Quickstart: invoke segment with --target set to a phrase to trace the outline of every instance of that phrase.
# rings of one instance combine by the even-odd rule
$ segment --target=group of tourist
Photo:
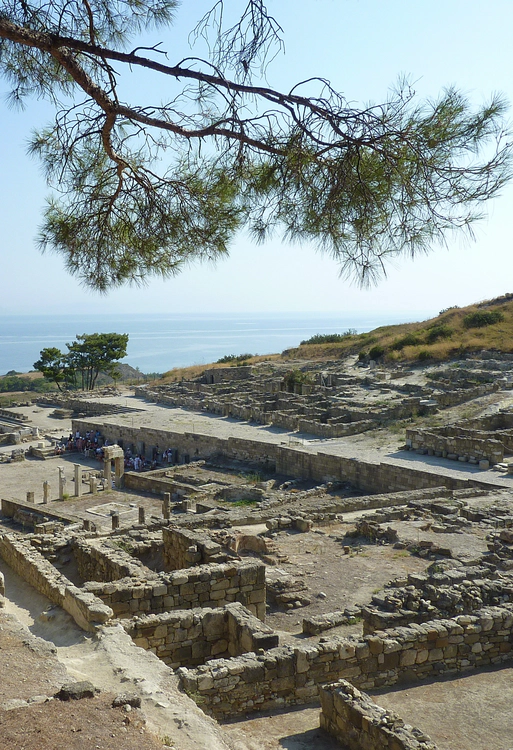
[[[104,446],[108,446],[108,440],[104,441],[99,430],[93,431],[87,431],[83,436],[78,429],[74,434],[70,433],[68,438],[63,437],[54,447],[55,454],[59,455],[69,452],[81,452],[87,457],[103,461],[104,455]],[[171,448],[165,450],[161,453],[157,445],[153,451],[152,460],[147,459],[143,454],[134,454],[129,447],[124,453],[124,464],[125,470],[140,472],[146,470],[173,464],[175,457],[175,450]]]
[[[170,465],[170,464],[174,463],[175,451],[170,448],[165,450],[161,453],[157,445],[153,450],[151,461],[141,454],[133,455],[131,450],[127,449],[125,452],[125,470],[144,471],[142,470],[154,469],[160,466]]]
[[[87,457],[94,457],[99,460],[103,460],[103,442],[101,438],[101,434],[99,430],[94,431],[87,431],[83,436],[78,429],[74,434],[70,433],[68,438],[63,437],[55,446],[54,451],[57,456],[69,452],[81,452]],[[107,445],[107,441],[105,441],[104,445]]]

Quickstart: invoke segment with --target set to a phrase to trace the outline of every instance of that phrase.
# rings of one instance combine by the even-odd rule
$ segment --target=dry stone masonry
[[[194,669],[183,667],[179,670],[183,689],[200,701],[203,709],[220,719],[251,712],[311,703],[318,700],[320,686],[345,678],[358,688],[369,689],[393,685],[400,680],[410,682],[502,663],[511,659],[513,635],[513,605],[506,606],[485,608],[473,614],[381,631],[361,637],[334,638],[309,646],[284,646],[269,650],[264,655],[248,654],[234,659],[218,659]]]
[[[320,724],[321,728],[340,741],[341,746],[350,750],[437,750],[436,745],[420,730],[405,724],[403,720],[394,713],[378,706],[366,693],[360,691],[344,679],[321,687],[320,692],[321,709]]]
[[[83,466],[80,455],[58,463],[59,500],[52,498],[48,480],[42,498],[30,486],[19,491],[22,498],[2,497],[0,556],[16,572],[56,604],[68,611],[82,628],[92,633],[114,625],[176,672],[181,686],[207,713],[220,720],[266,710],[321,703],[321,727],[349,750],[436,750],[433,741],[361,692],[510,664],[513,652],[513,513],[509,489],[474,471],[489,464],[501,467],[504,457],[513,452],[513,417],[508,410],[430,430],[410,427],[406,443],[410,450],[471,465],[465,474],[428,467],[414,456],[394,462],[331,450],[318,440],[277,439],[226,436],[176,429],[150,419],[134,426],[113,403],[65,397],[53,406],[74,414],[73,431],[99,430],[105,451],[103,470]],[[511,387],[511,362],[483,358],[463,367],[439,369],[423,386],[414,373],[355,367],[350,376],[338,362],[280,367],[274,365],[213,368],[196,381],[138,390],[140,397],[162,405],[168,416],[173,405],[307,433],[329,441],[386,425],[391,421],[434,412]],[[369,556],[404,565],[391,581],[376,569],[379,589],[357,580],[358,555]],[[165,446],[166,461],[150,471],[124,471],[124,450],[143,455],[155,463]],[[352,574],[353,595],[325,604],[324,585]],[[306,614],[279,643],[287,615]],[[6,593],[0,577],[0,607]],[[322,560],[323,549],[330,550],[331,559]],[[144,404],[153,415],[157,407]]]

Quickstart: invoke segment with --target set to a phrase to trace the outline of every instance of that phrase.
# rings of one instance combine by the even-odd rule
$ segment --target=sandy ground
[[[255,718],[250,718],[223,725],[223,728],[235,742],[245,742],[249,750],[341,750],[341,745],[328,735],[319,729],[319,722],[320,708],[316,706],[286,711],[279,711],[271,713],[264,713]]]
[[[350,555],[343,554],[343,545],[349,543],[344,537],[345,532],[353,528],[353,524],[339,524],[331,526],[329,531],[319,530],[301,534],[282,532],[273,538],[281,553],[287,555],[287,560],[279,562],[277,568],[307,587],[300,592],[312,600],[310,605],[286,611],[281,607],[271,605],[265,621],[276,630],[298,635],[302,632],[302,619],[327,612],[336,611],[355,604],[365,604],[369,602],[373,593],[380,589],[392,579],[413,572],[422,572],[430,562],[395,549],[389,545],[357,544]],[[362,625],[355,626],[345,626],[328,632],[340,635],[361,631]],[[276,574],[274,568],[269,575]]]
[[[406,721],[428,734],[441,750],[511,750],[513,746],[513,713],[511,709],[513,698],[513,667],[476,672],[452,679],[416,685],[372,696],[379,705],[396,712]]]

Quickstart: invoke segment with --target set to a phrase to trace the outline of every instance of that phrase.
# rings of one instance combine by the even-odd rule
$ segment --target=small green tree
[[[105,333],[77,335],[76,340],[67,345],[69,353],[63,354],[58,348],[48,348],[41,351],[39,360],[34,364],[34,368],[42,372],[45,377],[56,383],[60,390],[63,383],[72,388],[80,388],[85,391],[94,389],[100,371],[115,378],[118,374],[117,369],[117,362],[125,356],[128,342],[129,334]]]
[[[40,359],[34,363],[34,368],[42,373],[46,379],[56,384],[59,390],[62,390],[62,385],[66,380],[67,363],[65,355],[57,348],[51,347],[43,349],[40,353]]]

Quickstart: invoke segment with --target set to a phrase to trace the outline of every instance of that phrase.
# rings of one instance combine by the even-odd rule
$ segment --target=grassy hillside
[[[484,349],[513,352],[513,293],[463,308],[454,307],[443,311],[436,317],[426,321],[399,325],[381,327],[364,334],[343,333],[339,341],[323,343],[319,341],[323,337],[317,336],[312,343],[307,342],[286,352],[288,357],[314,359],[334,359],[353,354],[389,362],[410,361],[414,362],[441,361]]]
[[[281,354],[258,356],[245,355],[240,357],[228,356],[216,363],[174,369],[165,373],[159,383],[170,383],[199,377],[206,368],[234,366],[241,364],[254,364],[265,361],[284,362],[288,360],[330,360],[342,358],[352,354],[364,359],[371,358],[390,363],[399,362],[425,363],[449,360],[465,354],[480,351],[484,349],[513,353],[513,294],[507,294],[501,297],[461,308],[454,307],[441,311],[439,315],[427,321],[381,327],[364,334],[357,334],[351,331],[341,332],[326,335],[320,334],[294,348],[289,349]]]

